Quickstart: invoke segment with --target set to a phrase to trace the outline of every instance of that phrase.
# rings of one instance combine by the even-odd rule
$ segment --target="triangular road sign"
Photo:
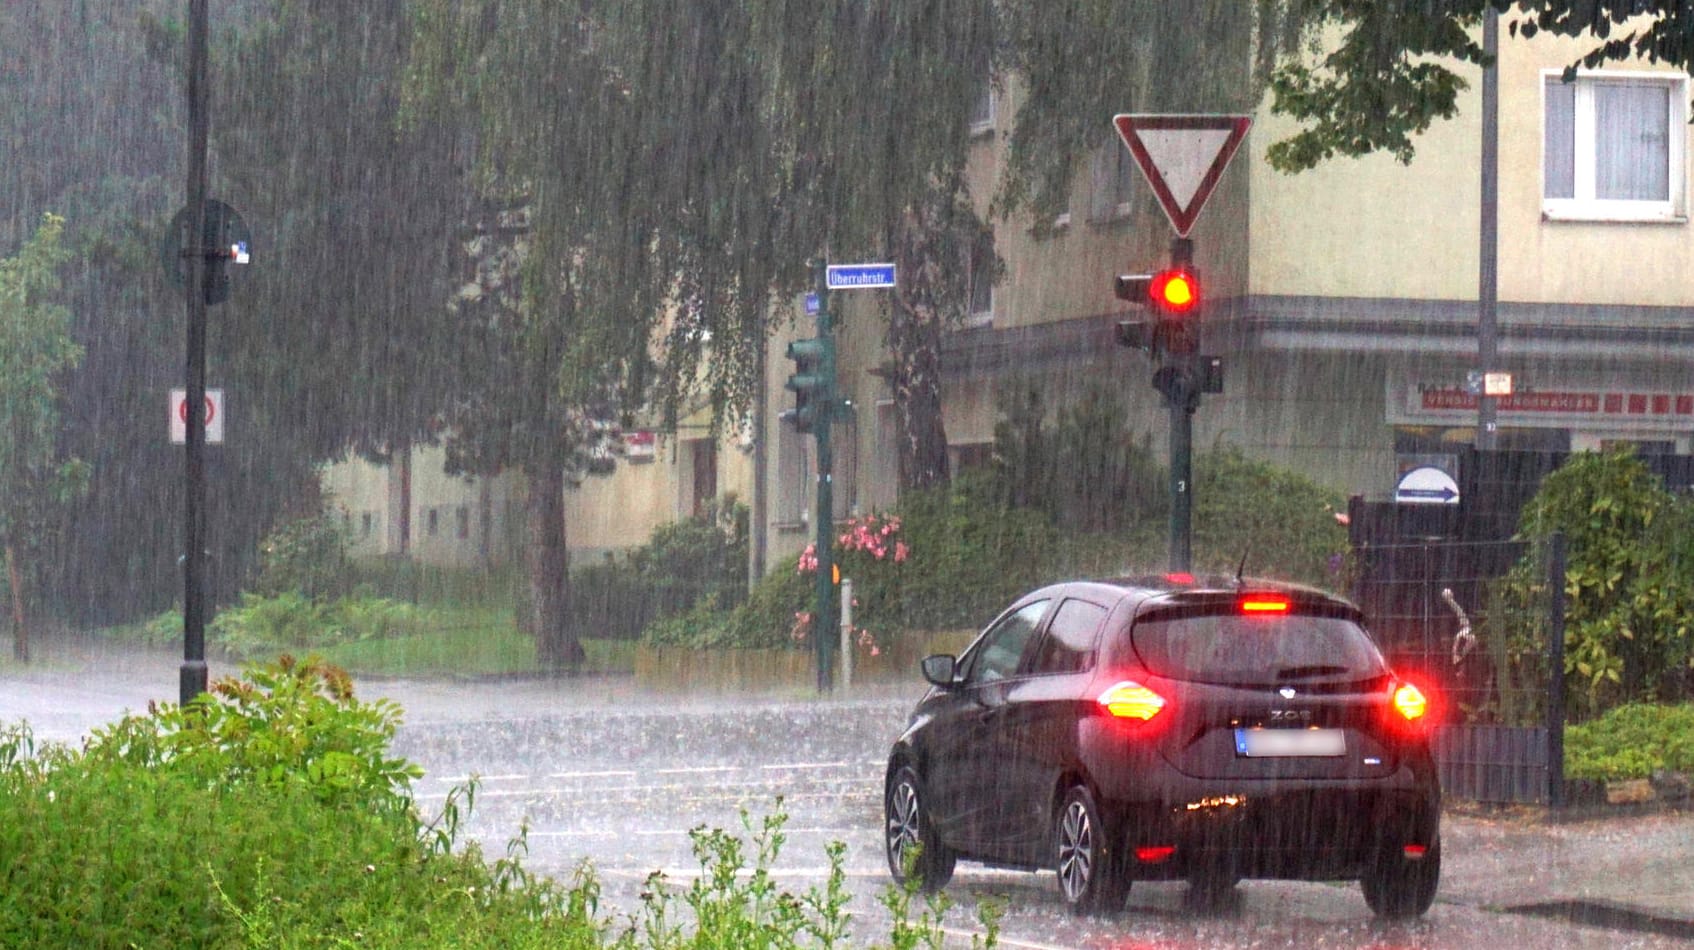
[[[1251,125],[1251,117],[1227,115],[1121,114],[1114,116],[1115,127],[1144,174],[1179,237],[1186,237]]]

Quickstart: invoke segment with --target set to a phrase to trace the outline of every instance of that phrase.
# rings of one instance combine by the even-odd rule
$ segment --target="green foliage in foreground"
[[[1694,705],[1667,706],[1643,704],[1630,704],[1618,708],[1593,721],[1567,729],[1565,742],[1566,772],[1569,777],[1605,780],[1647,778],[1660,769],[1694,775]]]
[[[476,845],[456,842],[459,824],[474,802],[475,784],[455,790],[433,822],[421,818],[410,789],[420,769],[388,753],[401,711],[389,702],[358,702],[345,673],[324,663],[284,660],[220,682],[188,707],[164,706],[95,731],[80,749],[34,742],[26,724],[0,725],[0,946],[342,948],[609,948],[624,949],[853,947],[841,844],[829,847],[830,872],[824,885],[796,894],[778,887],[770,871],[784,841],[781,808],[756,827],[743,815],[755,849],[750,868],[741,837],[701,828],[691,833],[701,874],[684,889],[655,874],[636,913],[617,919],[599,914],[599,882],[586,865],[567,884],[537,877],[523,869],[524,837],[514,840],[505,857],[486,862]],[[891,886],[882,901],[894,917],[889,950],[941,946],[945,897],[921,901]],[[994,909],[984,909],[985,947],[995,944]]]

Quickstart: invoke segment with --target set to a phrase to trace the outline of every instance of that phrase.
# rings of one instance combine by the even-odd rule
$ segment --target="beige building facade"
[[[1190,236],[1206,295],[1202,351],[1224,359],[1224,393],[1206,396],[1193,422],[1196,450],[1230,444],[1350,493],[1385,499],[1409,461],[1453,457],[1475,438],[1482,136],[1480,71],[1471,68],[1457,118],[1434,125],[1407,166],[1383,155],[1334,160],[1292,177],[1269,168],[1265,148],[1294,130],[1265,107]],[[1629,441],[1645,452],[1694,453],[1694,231],[1688,222],[1690,80],[1675,70],[1631,63],[1560,80],[1585,45],[1543,35],[1531,41],[1503,35],[1498,68],[1498,370],[1511,373],[1513,394],[1497,403],[1500,447],[1579,451]],[[1000,388],[1014,381],[1041,388],[1052,408],[1096,381],[1120,388],[1136,428],[1164,447],[1168,420],[1146,356],[1114,345],[1113,324],[1139,313],[1112,295],[1113,274],[1156,269],[1167,262],[1171,228],[1103,115],[1099,150],[1080,169],[1069,210],[1044,229],[1026,220],[996,222],[996,242],[1007,269],[1001,283],[974,291],[969,321],[949,334],[944,353],[944,421],[956,468],[989,461]],[[613,475],[587,481],[567,497],[570,544],[579,556],[639,545],[658,527],[730,494],[753,507],[755,559],[772,566],[814,538],[815,443],[779,418],[788,407],[786,342],[815,333],[796,299],[768,349],[764,399],[744,426],[713,440],[703,427],[639,434]],[[874,290],[833,294],[840,335],[840,390],[852,407],[835,431],[834,518],[890,507],[898,501],[892,412]],[[1017,93],[1014,85],[983,99],[971,171],[972,193],[983,208],[995,190]],[[413,475],[412,537],[422,510],[476,508],[479,489]],[[352,517],[392,518],[374,474],[339,477],[337,492],[362,499]],[[434,463],[420,454],[413,473]]]

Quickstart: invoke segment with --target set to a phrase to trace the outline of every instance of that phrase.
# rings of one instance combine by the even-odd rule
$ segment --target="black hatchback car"
[[[1056,869],[1063,899],[1080,913],[1119,910],[1134,880],[1188,880],[1201,895],[1215,900],[1244,878],[1358,880],[1371,910],[1386,918],[1421,915],[1433,902],[1440,870],[1440,792],[1427,732],[1435,716],[1424,693],[1391,671],[1352,603],[1311,588],[1234,579],[1195,582],[1177,574],[1168,578],[1058,584],[1032,592],[1008,607],[958,658],[937,654],[922,661],[930,688],[891,751],[885,780],[886,850],[893,876],[934,889],[947,884],[958,858],[1024,869]]]

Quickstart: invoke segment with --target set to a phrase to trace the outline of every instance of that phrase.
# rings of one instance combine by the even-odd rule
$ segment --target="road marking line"
[[[424,776],[429,780],[456,784],[460,784],[475,780],[480,782],[493,781],[510,781],[528,779],[532,776],[525,774],[502,774],[500,775],[465,775],[449,777],[440,777]]]
[[[845,762],[821,762],[817,763],[800,763],[763,765],[759,767],[764,770],[792,770],[838,768],[850,767],[853,763]]]
[[[997,937],[999,946],[1019,948],[1023,950],[1075,950],[1075,948],[1060,945],[1041,943],[1010,937],[1002,934]],[[949,927],[940,927],[941,932],[945,935],[962,938],[974,939],[986,937],[986,933]]]
[[[787,801],[840,798],[877,800],[880,796],[876,791],[865,789],[848,789],[814,792],[776,792],[773,796],[771,788],[740,784],[730,784],[707,786],[686,784],[682,785],[623,786],[614,788],[584,789],[575,788],[483,789],[476,793],[477,800],[527,797],[542,798],[568,798],[573,795],[591,794],[601,801],[613,795],[635,796],[644,793],[679,793],[678,800],[688,802],[734,801],[749,798],[764,800],[778,796]],[[427,792],[413,795],[415,801],[435,801],[450,798],[453,792]],[[716,794],[688,794],[714,790]]]
[[[613,771],[590,771],[550,773],[547,777],[556,779],[561,778],[588,778],[611,777],[635,777],[639,773],[628,770],[615,770]]]
[[[696,767],[654,770],[653,774],[658,775],[693,774],[736,771],[741,767],[731,766],[712,766],[710,767]]]

